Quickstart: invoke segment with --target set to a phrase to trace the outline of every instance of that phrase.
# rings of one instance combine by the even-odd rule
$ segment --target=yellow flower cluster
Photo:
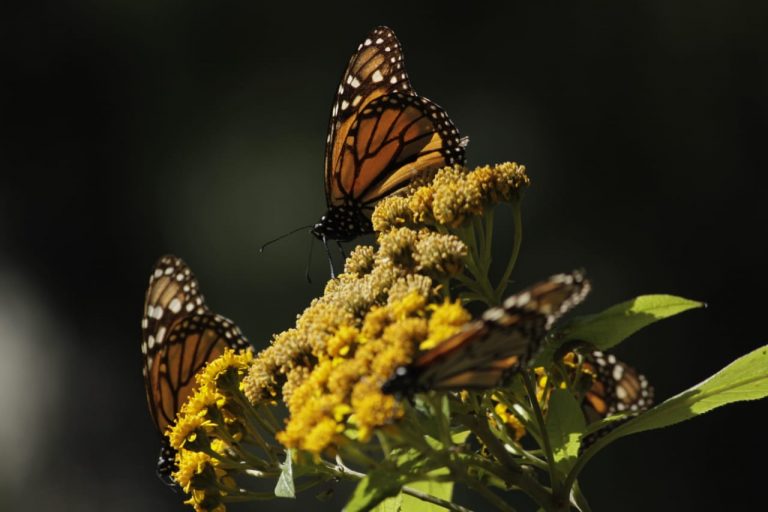
[[[207,364],[196,376],[197,387],[180,411],[175,422],[166,433],[172,447],[177,451],[176,458],[177,469],[172,477],[190,497],[186,503],[201,511],[223,511],[222,497],[236,488],[234,481],[220,465],[220,461],[228,456],[230,447],[226,439],[237,438],[225,429],[235,422],[236,415],[229,409],[232,384],[237,383],[253,361],[253,355],[250,350],[237,353],[228,348],[221,356]]]
[[[429,339],[454,334],[470,316],[458,303],[446,302],[439,305],[428,305],[426,296],[415,290],[400,299],[372,309],[365,317],[360,328],[344,324],[327,340],[325,353],[319,355],[319,361],[308,376],[295,387],[286,400],[291,416],[284,431],[278,434],[278,440],[287,447],[302,449],[317,454],[344,439],[342,434],[366,442],[376,428],[389,424],[401,417],[403,411],[393,396],[381,394],[381,386],[394,372],[396,368],[409,362],[420,344]]]
[[[345,272],[327,284],[323,296],[314,300],[298,319],[295,327],[276,336],[269,347],[259,354],[245,380],[244,392],[252,403],[272,399],[282,391],[284,400],[291,395],[300,379],[291,375],[294,371],[306,373],[302,368],[312,367],[328,354],[328,343],[343,328],[360,328],[366,315],[373,308],[400,301],[414,291],[428,301],[436,300],[440,278],[447,279],[452,272],[460,271],[467,248],[456,236],[423,230],[417,232],[405,227],[379,235],[379,250],[363,246],[357,247],[348,258]]]
[[[430,182],[412,186],[408,194],[401,196],[391,196],[381,201],[374,212],[372,219],[374,229],[378,232],[384,232],[390,229],[412,224],[435,224],[455,227],[463,223],[467,217],[481,215],[486,208],[502,201],[509,201],[522,188],[530,184],[524,166],[509,162],[490,166],[483,166],[470,171],[458,166],[444,168],[438,171]]]
[[[455,332],[471,318],[460,304],[442,300],[441,291],[447,295],[449,279],[464,270],[469,247],[461,239],[438,225],[456,226],[471,215],[477,215],[494,202],[509,199],[528,182],[524,167],[508,163],[469,170],[459,167],[446,167],[433,174],[433,181],[420,180],[403,195],[391,196],[379,202],[371,217],[377,235],[377,247],[358,246],[347,259],[344,273],[328,282],[322,296],[314,300],[298,318],[295,327],[278,334],[269,347],[258,355],[243,382],[245,395],[254,405],[281,396],[291,414],[277,440],[286,446],[303,449],[316,454],[348,437],[366,441],[375,429],[392,422],[402,414],[402,409],[392,397],[381,393],[380,388],[398,366],[409,363],[417,349],[427,350]]]

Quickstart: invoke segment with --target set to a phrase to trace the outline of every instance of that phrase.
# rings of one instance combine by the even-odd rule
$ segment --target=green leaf
[[[385,500],[375,508],[376,512],[398,512],[403,511],[426,512],[444,512],[445,508],[424,501],[401,492],[396,496]],[[447,501],[451,500],[454,486],[453,482],[416,481],[407,486]],[[452,434],[451,438],[454,444],[461,444],[465,442],[471,432],[469,430]],[[398,458],[398,463],[402,465],[420,456],[420,452],[413,450]],[[449,474],[448,468],[441,468],[428,473],[428,476],[436,476]]]
[[[552,392],[549,402],[545,424],[552,448],[555,468],[562,475],[566,475],[573,466],[578,456],[581,438],[586,428],[586,423],[579,403],[569,391],[562,389],[556,389]]]
[[[377,505],[387,498],[395,496],[399,493],[402,486],[402,482],[398,474],[385,470],[373,470],[366,475],[357,485],[350,499],[344,508],[344,512],[360,512],[372,510]]]
[[[409,510],[403,508],[403,494],[399,493],[398,495],[386,499],[377,505],[373,510],[375,512],[401,512],[404,510]]]
[[[422,481],[409,484],[407,486],[439,498],[450,501],[452,497],[453,487],[453,482],[444,482]],[[445,508],[419,499],[412,496],[401,493],[402,501],[402,511],[427,512],[444,512]],[[448,469],[445,468],[431,472],[430,475],[448,474]]]
[[[618,427],[597,442],[595,448],[606,445],[614,440],[624,436],[644,431],[666,427],[689,419],[730,403],[760,399],[768,396],[768,344],[738,359],[701,383],[669,399],[625,424]]]
[[[295,492],[292,462],[292,450],[289,449],[286,454],[285,462],[280,464],[281,472],[274,491],[275,497],[288,498],[295,498]]]
[[[577,341],[588,342],[603,350],[613,347],[641,329],[660,320],[670,317],[691,309],[705,307],[704,303],[670,295],[643,295],[611,307],[597,314],[577,317],[560,329],[549,335],[549,341],[532,363],[536,366],[548,366],[557,350],[568,341]]]

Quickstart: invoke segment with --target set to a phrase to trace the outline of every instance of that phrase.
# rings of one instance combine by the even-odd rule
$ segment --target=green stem
[[[515,459],[504,447],[493,434],[485,421],[480,421],[475,415],[461,415],[458,419],[472,431],[506,470],[506,480],[508,485],[518,487],[539,505],[547,510],[551,509],[552,499],[547,490],[542,485],[523,470]]]
[[[503,295],[506,289],[512,272],[516,264],[522,241],[522,228],[521,201],[519,195],[512,199],[511,203],[513,211],[514,233],[513,248],[505,270],[499,283],[496,289],[495,295],[497,302],[500,302]]]
[[[542,411],[537,399],[535,386],[526,370],[521,373],[534,413],[540,432],[541,441],[543,445],[549,473],[551,486],[555,495],[559,494],[561,487],[554,468],[554,461],[553,452]]]
[[[492,249],[494,218],[495,209],[490,208],[486,212],[483,218],[484,235],[483,260],[487,262],[487,266],[486,270],[489,271],[492,260]]]
[[[516,512],[515,508],[508,504],[500,497],[485,486],[471,478],[468,477],[463,479],[466,485],[485,498],[490,503],[494,505],[499,510],[506,512]]]
[[[465,259],[465,264],[475,280],[475,289],[478,286],[488,304],[493,305],[497,303],[494,291],[487,274],[487,270],[483,269],[481,265],[481,259],[477,241],[476,230],[473,223],[458,228],[458,235],[465,243],[469,249],[467,257]]]
[[[232,494],[220,496],[221,501],[227,503],[233,503],[253,501],[260,501],[271,500],[275,498],[274,492],[262,492],[247,491],[236,494]],[[227,491],[232,491],[228,489],[223,489]]]

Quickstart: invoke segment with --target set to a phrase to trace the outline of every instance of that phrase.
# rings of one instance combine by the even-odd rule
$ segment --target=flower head
[[[416,180],[404,193],[387,197],[378,203],[371,218],[377,236],[377,246],[358,246],[346,261],[344,273],[328,282],[322,296],[314,300],[297,319],[295,327],[275,336],[271,345],[254,359],[243,382],[244,393],[253,404],[282,395],[290,414],[284,429],[276,437],[285,446],[319,454],[328,448],[352,439],[365,442],[374,431],[399,419],[403,413],[402,407],[392,396],[381,394],[381,387],[399,366],[409,364],[417,350],[429,348],[457,332],[471,317],[458,301],[444,301],[438,290],[448,293],[450,279],[464,270],[469,249],[465,240],[452,230],[498,201],[507,200],[529,181],[523,167],[514,163],[470,170],[459,166],[447,167]]]

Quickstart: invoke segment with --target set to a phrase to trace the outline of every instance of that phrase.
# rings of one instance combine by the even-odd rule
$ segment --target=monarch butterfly
[[[607,354],[601,351],[595,350],[582,355],[583,360],[582,367],[591,378],[591,384],[584,395],[584,402],[582,407],[588,420],[595,421],[619,413],[636,413],[648,408],[653,404],[654,390],[644,375],[637,372],[634,368],[619,360],[612,354]]]
[[[425,390],[454,390],[491,388],[501,384],[509,375],[526,364],[538,350],[542,340],[554,323],[558,319],[584,300],[590,289],[590,283],[579,270],[568,274],[559,274],[507,298],[501,307],[492,308],[486,311],[479,320],[469,323],[458,333],[417,357],[410,365],[398,368],[395,375],[383,385],[382,391],[389,394],[411,395]]]
[[[211,311],[207,306],[199,290],[198,282],[188,266],[178,257],[166,254],[156,263],[150,276],[146,294],[142,324],[142,335],[143,374],[150,413],[156,427],[162,438],[162,446],[158,462],[158,476],[171,486],[173,482],[171,475],[175,468],[174,451],[163,434],[169,425],[174,422],[177,413],[193,390],[195,375],[205,364],[223,353],[225,348],[250,349],[250,345],[237,326],[229,320]]]
[[[415,178],[443,166],[464,163],[466,140],[461,138],[454,124],[440,106],[415,92],[405,71],[401,46],[393,31],[384,26],[373,29],[353,53],[343,74],[333,102],[326,143],[324,166],[324,179],[327,210],[317,223],[310,227],[310,232],[323,243],[334,275],[333,265],[328,247],[328,241],[346,242],[373,231],[370,215],[376,202],[403,189]],[[282,237],[266,243],[263,248]]]
[[[401,46],[393,31],[383,26],[372,30],[352,55],[342,78],[333,103],[327,138],[325,161],[325,193],[328,210],[312,228],[312,233],[321,240],[348,241],[373,230],[367,214],[378,200],[403,188],[416,177],[432,169],[463,162],[466,142],[461,139],[456,128],[443,109],[428,99],[416,94],[405,71]]]

